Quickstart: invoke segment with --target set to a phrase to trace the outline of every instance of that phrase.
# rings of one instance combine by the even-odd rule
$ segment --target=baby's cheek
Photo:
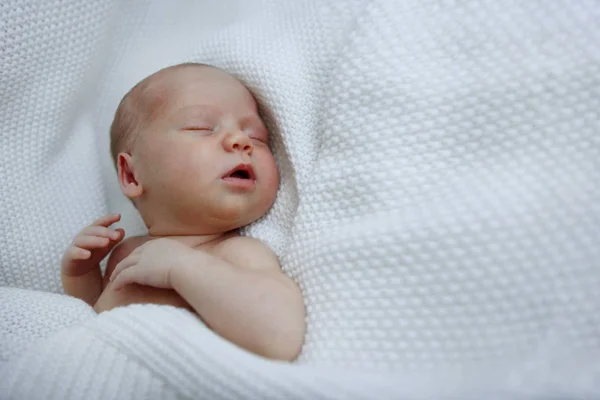
[[[169,157],[164,168],[171,175],[170,178],[181,181],[194,181],[197,183],[200,178],[207,174],[207,170],[209,170],[203,161],[205,159],[202,154],[197,156],[192,152],[179,151],[181,152],[176,153]]]
[[[262,170],[264,174],[265,185],[272,188],[276,191],[279,184],[279,180],[280,178],[278,169],[273,156],[269,153],[264,159],[261,166]]]

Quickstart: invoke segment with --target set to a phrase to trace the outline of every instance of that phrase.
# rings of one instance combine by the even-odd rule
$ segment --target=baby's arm
[[[281,272],[278,260],[275,254],[259,240],[243,237],[236,237],[225,242],[218,252],[222,259],[201,251],[194,252],[194,257],[188,259],[178,268],[173,268],[171,277],[173,287],[196,311],[209,327],[224,337],[240,346],[263,356],[276,359],[291,360],[296,358],[303,344],[305,328],[305,316],[303,300],[299,289],[295,283]]]
[[[99,219],[76,235],[71,244],[64,253],[61,264],[61,277],[63,288],[66,294],[79,298],[93,306],[102,291],[102,277],[99,263],[124,236],[124,231],[120,229],[114,230],[107,227],[121,219],[119,215],[108,215]]]

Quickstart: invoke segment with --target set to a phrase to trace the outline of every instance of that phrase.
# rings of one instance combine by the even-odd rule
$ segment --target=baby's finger
[[[124,229],[120,228],[119,228],[114,231],[117,232],[118,236],[119,237],[115,240],[117,241],[119,241],[121,240],[125,237],[125,233]]]
[[[80,248],[85,249],[96,249],[105,247],[109,245],[110,241],[108,238],[93,236],[76,236],[73,241],[73,245]]]
[[[138,271],[138,267],[134,266],[121,271],[117,276],[111,276],[111,280],[113,284],[113,290],[119,290],[128,284],[135,283],[137,282],[136,276]]]
[[[120,262],[117,265],[113,271],[109,279],[111,281],[124,270],[135,265],[138,261],[138,257],[134,255],[129,255]]]
[[[107,227],[116,222],[120,220],[121,216],[120,214],[110,214],[99,218],[99,219],[96,220],[90,225],[95,226],[102,226]]]
[[[113,235],[112,233],[110,239],[111,241],[111,248],[124,239],[125,235],[125,231],[123,229],[119,228],[115,229]]]
[[[91,256],[91,252],[88,250],[76,247],[77,246],[70,246],[66,251],[66,258],[70,259],[71,260],[82,260],[89,259]]]
[[[84,228],[80,235],[95,236],[106,238],[113,240],[119,240],[121,234],[116,230],[111,229],[103,226],[91,226]]]

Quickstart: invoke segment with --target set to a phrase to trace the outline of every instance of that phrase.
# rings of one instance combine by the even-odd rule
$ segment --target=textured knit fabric
[[[597,0],[465,1],[437,0],[360,0],[119,2],[115,0],[43,2],[3,1],[0,6],[0,208],[4,216],[0,237],[0,285],[13,288],[0,289],[0,396],[11,398],[274,398],[600,398],[600,23],[600,4]],[[60,297],[60,255],[76,232],[104,212],[120,212],[128,235],[145,231],[135,210],[120,193],[108,151],[108,128],[120,99],[137,81],[164,66],[187,61],[213,64],[240,78],[256,95],[273,136],[272,145],[283,179],[276,204],[266,216],[245,231],[265,241],[279,254],[284,271],[300,285],[306,304],[308,329],[302,354],[295,365],[270,362],[248,354],[219,338],[188,312],[164,306],[137,305],[94,316],[83,303]]]

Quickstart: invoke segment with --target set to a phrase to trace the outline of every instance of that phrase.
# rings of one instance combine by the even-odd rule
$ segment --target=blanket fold
[[[135,305],[108,312],[62,330],[31,346],[18,357],[1,369],[0,390],[3,399],[78,399],[84,392],[93,399],[206,398],[239,399],[244,398],[279,399],[368,399],[373,397],[395,399],[462,399],[501,398],[520,399],[543,398],[550,394],[563,398],[592,398],[600,391],[600,352],[586,353],[577,345],[565,345],[568,326],[557,330],[520,359],[502,363],[483,362],[463,369],[444,367],[418,372],[408,370],[386,373],[341,367],[332,368],[306,364],[291,364],[266,360],[241,350],[217,336],[188,311],[167,306]],[[35,386],[29,379],[35,375]]]

